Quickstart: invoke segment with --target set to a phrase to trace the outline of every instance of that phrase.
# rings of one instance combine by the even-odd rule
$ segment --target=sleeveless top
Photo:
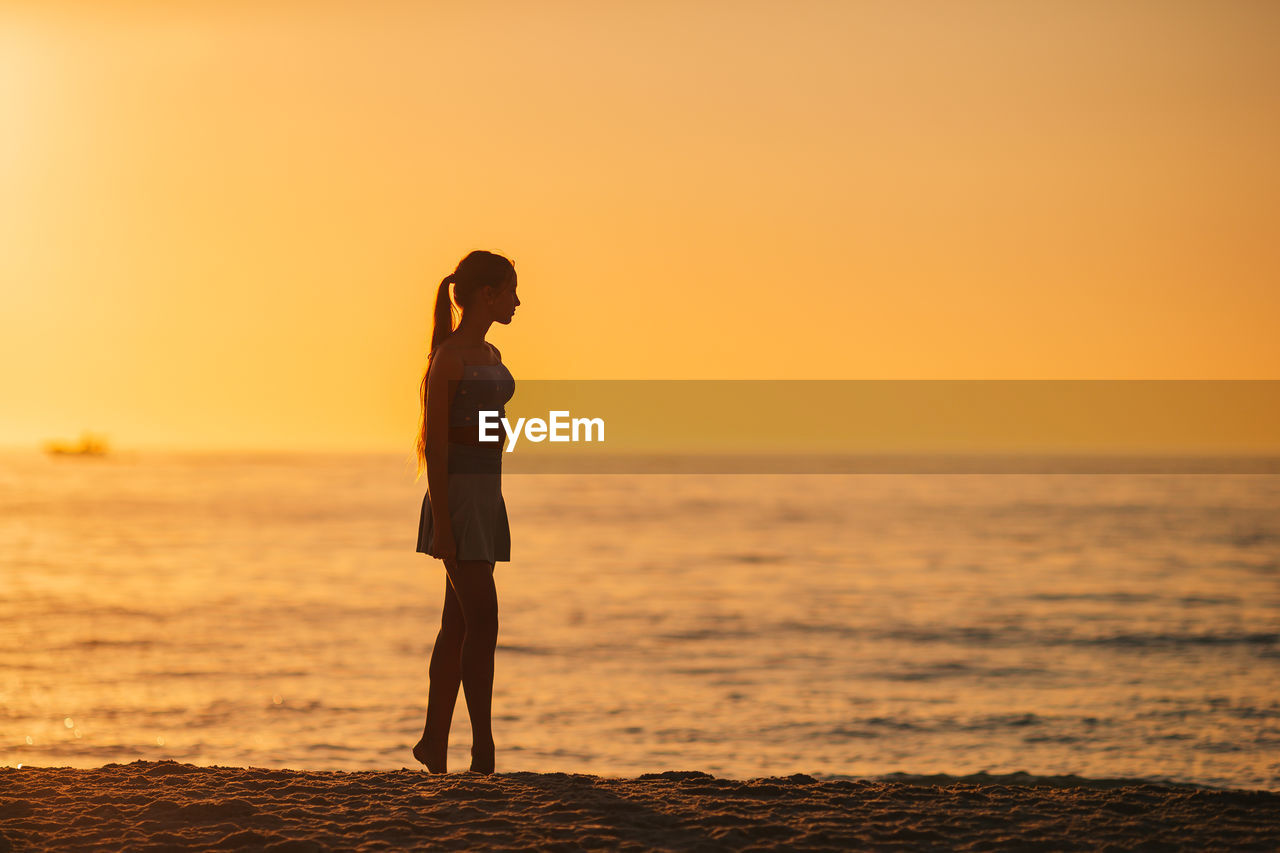
[[[502,363],[491,365],[464,365],[462,379],[457,381],[457,388],[450,405],[450,426],[479,428],[479,411],[496,411],[498,419],[506,416],[504,404],[514,395],[515,386],[514,377]],[[490,434],[501,433],[500,425],[497,430],[490,428]],[[491,415],[489,421],[490,425],[497,423]]]

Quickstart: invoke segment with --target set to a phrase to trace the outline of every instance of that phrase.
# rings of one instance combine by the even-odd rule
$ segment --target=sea
[[[495,564],[500,620],[493,701],[497,770],[632,776],[668,770],[697,770],[736,780],[803,773],[819,778],[1022,772],[1280,790],[1280,474],[971,473],[697,474],[503,473],[502,485],[512,531],[512,560]],[[414,550],[425,482],[405,454],[124,452],[98,458],[50,456],[18,449],[0,454],[0,764],[79,767],[165,758],[202,765],[345,770],[418,767],[410,752],[422,729],[432,651],[447,583],[441,562]],[[450,770],[469,766],[470,726],[462,693],[451,726]]]

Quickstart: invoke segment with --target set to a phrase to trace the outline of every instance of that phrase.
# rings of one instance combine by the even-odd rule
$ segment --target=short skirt
[[[501,451],[450,442],[448,486],[449,512],[458,561],[510,561],[510,530],[506,508],[501,489]],[[418,536],[417,552],[429,554],[433,543],[433,515],[429,493],[423,497]]]

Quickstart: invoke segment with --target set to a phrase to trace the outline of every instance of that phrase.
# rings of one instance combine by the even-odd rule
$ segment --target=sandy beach
[[[1280,846],[1280,792],[1203,789],[1120,780],[1025,776],[896,777],[868,780],[817,780],[804,774],[738,781],[689,770],[618,779],[566,773],[430,774],[421,771],[311,772],[138,761],[89,769],[29,767],[0,769],[0,850],[192,849],[305,851],[334,849],[649,850],[785,849],[790,850],[1004,850],[1272,850]]]

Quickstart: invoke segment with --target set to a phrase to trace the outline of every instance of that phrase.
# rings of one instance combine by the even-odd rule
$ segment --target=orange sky
[[[517,263],[523,305],[514,323],[491,334],[517,378],[1280,378],[1280,239],[1280,6],[1268,3],[889,2],[447,3],[43,3],[2,3],[0,8],[0,446],[101,430],[119,446],[403,449],[411,443],[433,296],[440,279],[473,247],[503,252]]]

